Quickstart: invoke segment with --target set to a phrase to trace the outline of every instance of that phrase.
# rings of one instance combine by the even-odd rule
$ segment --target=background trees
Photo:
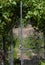
[[[0,31],[1,35],[3,32],[3,34],[9,32],[9,31],[15,24],[15,27],[18,27],[20,23],[20,1],[19,0],[15,1],[17,0],[5,0],[4,2],[4,0],[0,2]],[[29,9],[29,8],[26,4],[26,2],[23,6],[23,18],[24,18],[26,14]],[[25,2],[24,0],[23,3]]]
[[[15,27],[18,27],[20,24],[20,0],[0,0],[0,36],[1,34],[3,39],[3,43],[4,47],[3,45],[4,53],[5,51],[6,37],[11,29],[12,29],[15,24]],[[23,0],[22,0],[23,4],[23,12],[22,10],[23,15],[23,19],[24,25],[28,23],[28,19],[30,21],[31,25],[38,28],[38,30],[42,31],[44,35],[44,50],[45,48],[45,0],[25,0],[27,1]],[[4,60],[5,60],[5,59],[4,58]]]
[[[30,5],[30,10],[28,12],[26,17],[25,18],[31,21],[29,22],[31,23],[33,27],[37,27],[38,29],[39,30],[43,32],[44,38],[44,50],[45,48],[45,0],[37,0],[39,1],[35,0],[29,0],[28,3],[29,7]],[[44,54],[45,54],[45,53],[44,52]]]
[[[30,5],[29,3],[30,9],[27,14],[27,17],[25,18],[30,18],[30,20],[33,26],[35,25],[37,27],[42,31],[45,31],[45,21],[44,23],[45,19],[45,1],[43,0],[38,1],[40,0],[36,1],[38,0],[31,0],[33,1],[29,0]]]

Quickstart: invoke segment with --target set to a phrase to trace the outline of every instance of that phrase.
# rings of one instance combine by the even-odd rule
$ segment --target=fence
[[[38,32],[36,32],[36,30],[34,31],[34,34],[30,35],[30,31],[29,34],[25,40],[26,42],[25,42],[25,44],[24,44],[24,38],[23,38],[23,24],[22,24],[22,1],[20,5],[20,31],[19,31],[19,36],[20,36],[20,47],[18,48],[20,50],[20,57],[18,61],[20,60],[20,62],[19,62],[21,65],[40,65],[40,57],[43,57],[40,52],[44,51],[44,49],[43,49],[40,51],[40,48],[44,48],[44,45],[41,45],[40,47],[39,43],[43,43],[42,41],[43,41],[43,38],[41,37],[41,33]],[[12,30],[10,31],[10,41],[9,42],[10,42],[10,57],[9,57],[9,63],[10,65],[13,65],[13,62],[14,62],[14,58],[13,58],[13,33]],[[6,58],[5,51],[7,50],[5,48],[3,50],[5,50],[5,51],[3,51],[4,52],[4,56]],[[6,61],[6,59],[3,60]],[[3,64],[6,65],[6,63]],[[27,41],[29,41],[27,42]],[[3,45],[2,46],[3,47]],[[7,52],[6,53],[7,54]],[[31,32],[32,33],[32,32]],[[26,34],[26,33],[25,33]],[[39,37],[40,37],[40,38]],[[3,41],[3,40],[2,40]],[[27,41],[26,41],[27,40]],[[40,40],[41,40],[41,41]],[[5,47],[6,47],[6,46]],[[1,58],[0,58],[1,59]]]

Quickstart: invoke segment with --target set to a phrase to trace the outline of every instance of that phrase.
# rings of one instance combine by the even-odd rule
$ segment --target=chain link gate
[[[21,50],[21,65],[39,65],[42,64],[40,63],[40,56],[39,55],[37,56],[36,54],[35,55],[33,53],[34,57],[32,57],[32,59],[30,60],[30,58],[27,59],[23,59],[25,53],[27,52],[28,53],[27,51],[29,51],[29,54],[30,52],[35,50],[35,47],[32,48],[26,48],[23,45],[22,1],[20,2],[20,40],[21,40],[20,49]],[[35,36],[36,40],[38,40],[39,41],[39,36],[40,36],[39,33],[38,29],[37,30],[34,28],[35,31],[34,32],[34,35],[37,35],[37,39],[36,36]],[[41,47],[38,47],[39,45],[37,45],[37,49],[38,49],[37,54],[39,50]],[[43,47],[43,46],[42,47]],[[25,52],[26,51],[26,52]]]
[[[40,64],[40,58],[37,57],[35,56],[35,57],[33,57],[33,58],[32,57],[24,59],[25,57],[24,57],[24,54],[31,53],[33,51],[34,52],[35,49],[34,47],[33,48],[28,48],[28,47],[25,48],[23,44],[22,1],[20,2],[20,31],[19,31],[19,34],[20,34],[20,50],[21,50],[21,57],[20,60],[21,60],[21,65],[39,65]],[[11,55],[12,57],[11,57],[12,59],[10,60],[10,63],[12,61],[12,63],[10,65],[12,65],[13,64],[13,56]],[[0,57],[0,59],[2,59],[2,57]],[[32,36],[29,35],[32,38]],[[38,35],[38,33],[36,33]],[[30,58],[32,58],[31,60]],[[11,37],[11,34],[10,34]],[[38,36],[38,37],[40,37]],[[42,47],[43,48],[43,46]],[[13,50],[12,51],[13,52]],[[34,33],[35,33],[35,32]],[[38,47],[37,47],[38,48]],[[28,52],[29,51],[29,52]],[[33,54],[34,55],[34,54]],[[27,57],[27,56],[26,56]],[[24,58],[23,57],[24,57]]]

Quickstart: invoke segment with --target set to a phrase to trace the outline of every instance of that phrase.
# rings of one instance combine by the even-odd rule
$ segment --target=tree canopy
[[[0,33],[2,34],[3,33],[4,34],[8,32],[14,25],[17,26],[19,26],[20,22],[19,23],[20,17],[20,0],[4,0],[0,1]],[[23,2],[23,18],[24,18],[29,8],[27,6],[25,1],[25,4],[23,0]]]
[[[26,17],[24,18],[29,19],[30,19],[31,24],[34,26],[38,27],[41,31],[45,31],[45,0],[29,0],[28,3],[29,7],[30,5],[30,10],[28,12]]]
[[[0,33],[3,34],[7,33],[14,25],[17,26],[19,26],[20,22],[19,19],[20,21],[20,0],[0,0]],[[26,19],[27,22],[27,19],[30,20],[30,21],[32,25],[37,27],[41,30],[44,31],[45,29],[45,0],[25,0],[27,1],[23,0],[22,0],[23,4],[23,19]],[[25,23],[26,23],[26,22],[25,21]]]

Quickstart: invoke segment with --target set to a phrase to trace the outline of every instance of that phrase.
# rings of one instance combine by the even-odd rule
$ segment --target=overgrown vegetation
[[[44,36],[43,40],[44,39],[43,41],[41,38],[41,41],[39,37],[39,39],[35,38],[34,39],[32,38],[36,36],[34,36],[31,38],[29,37],[24,40],[24,47],[32,48],[36,48],[35,51],[37,52],[40,51],[40,48],[43,43],[44,40],[44,49],[45,51],[45,0],[22,0],[23,4],[22,9],[23,7],[23,12],[22,10],[23,16],[22,17],[24,25],[25,27],[27,24],[28,23],[30,23],[33,27],[38,28],[39,31],[43,32],[43,38]],[[10,45],[11,40],[10,42],[10,36],[8,36],[8,35],[10,31],[14,26],[15,24],[15,27],[19,27],[20,23],[20,0],[0,0],[0,47],[1,49],[3,44],[4,55],[5,54],[6,54],[5,50],[6,52],[8,48],[11,44]],[[19,38],[18,41],[16,37],[14,40],[13,38],[13,48],[16,44],[17,48],[20,43]],[[44,51],[44,56],[45,56],[45,52]],[[28,22],[28,21],[29,21],[30,22]],[[33,43],[34,43],[34,44],[33,45]],[[17,46],[17,44],[18,44],[18,45]],[[27,46],[26,47],[26,45],[27,45]],[[16,48],[16,47],[15,46],[15,48]],[[39,51],[37,51],[37,50],[38,50]],[[15,53],[14,52],[14,54],[15,54]],[[5,62],[5,59],[4,60]]]

